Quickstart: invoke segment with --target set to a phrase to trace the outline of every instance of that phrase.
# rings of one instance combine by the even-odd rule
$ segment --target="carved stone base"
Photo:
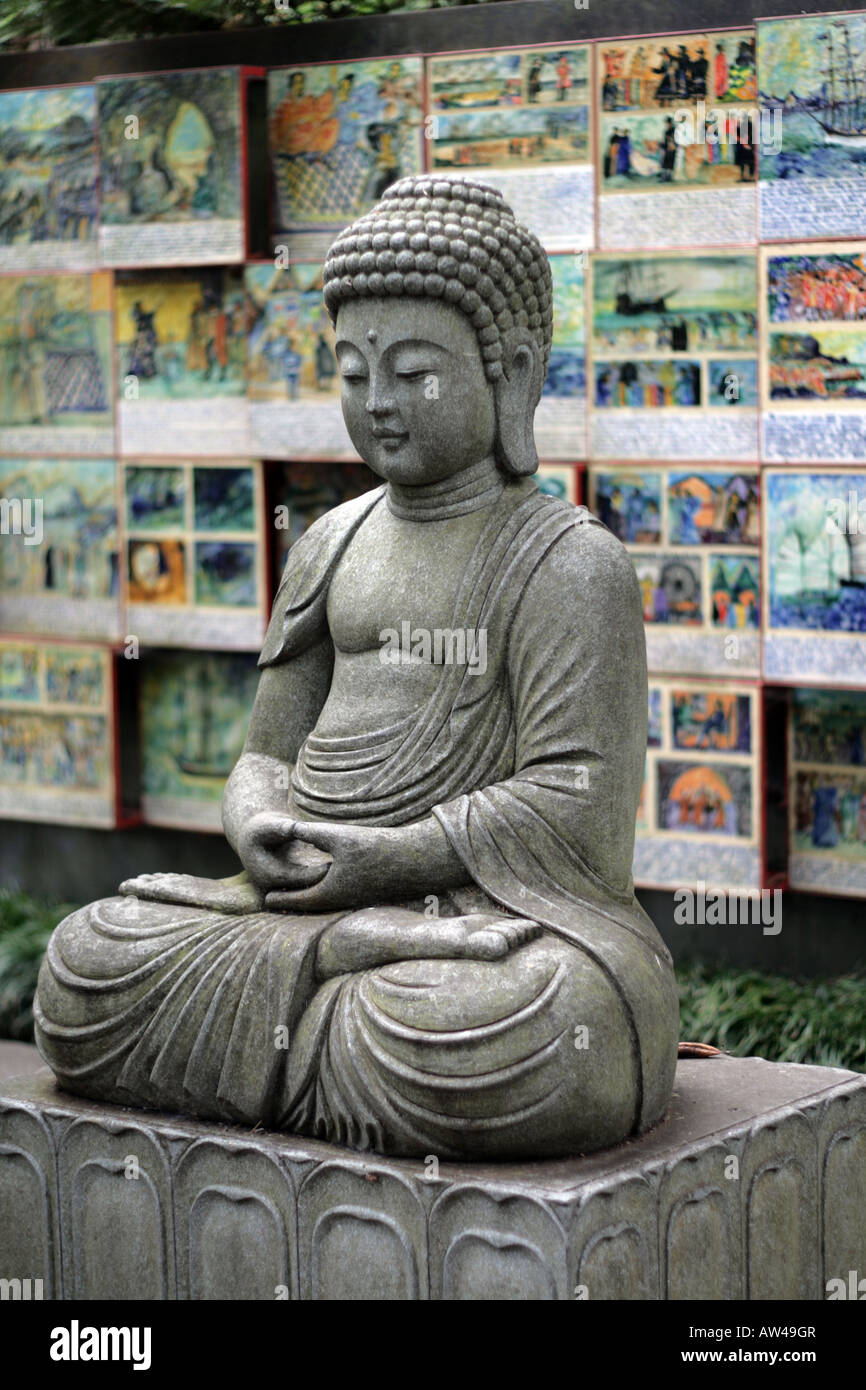
[[[715,1299],[823,1299],[828,1279],[866,1275],[866,1076],[834,1069],[722,1058],[680,1062],[670,1114],[650,1135],[587,1158],[534,1165],[458,1165],[388,1160],[311,1141],[80,1101],[60,1093],[47,1073],[0,1083],[0,1279],[42,1279],[45,1298],[96,1299]]]

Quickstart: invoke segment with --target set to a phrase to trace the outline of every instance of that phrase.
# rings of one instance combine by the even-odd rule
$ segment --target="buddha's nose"
[[[379,385],[375,377],[371,375],[368,399],[366,403],[366,411],[373,416],[386,415],[396,411],[396,400],[385,392],[384,388]]]

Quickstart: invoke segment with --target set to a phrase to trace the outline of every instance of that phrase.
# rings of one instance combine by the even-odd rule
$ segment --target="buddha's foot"
[[[260,910],[263,903],[263,895],[248,878],[245,871],[224,879],[211,879],[176,873],[159,873],[138,875],[121,883],[118,891],[124,895],[135,896],[148,901],[173,903],[234,914],[242,914]]]
[[[500,958],[540,935],[543,929],[538,923],[528,919],[487,917],[482,913],[444,921],[440,924],[447,932],[457,927],[457,940],[460,946],[456,954],[463,957],[488,960]]]
[[[400,960],[417,959],[473,959],[489,961],[500,959],[541,934],[544,928],[529,919],[503,917],[481,913],[449,918],[427,918],[422,914],[401,909],[371,908],[344,917],[327,930],[318,947],[318,973],[322,977],[361,970]]]

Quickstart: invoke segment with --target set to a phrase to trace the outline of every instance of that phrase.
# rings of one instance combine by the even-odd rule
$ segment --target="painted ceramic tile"
[[[248,265],[244,273],[249,315],[247,389],[255,450],[268,458],[354,459],[358,458],[345,427],[340,401],[341,387],[335,351],[335,334],[322,299],[321,264],[295,264],[283,270],[269,265]]]
[[[241,179],[242,83],[238,69],[203,69],[111,78],[98,82],[102,199],[101,245],[105,263],[116,265],[169,265],[238,261],[245,255]]]
[[[258,650],[264,637],[266,604],[261,464],[244,461],[197,463],[175,460],[165,466],[148,461],[124,464],[125,550],[128,629],[146,644],[232,650]]]
[[[141,745],[144,817],[148,823],[216,831],[221,831],[220,805],[225,782],[241,752],[258,682],[255,656],[236,654],[152,652],[141,666]]]
[[[637,827],[634,874],[637,884],[666,888],[704,885],[731,892],[754,891],[762,885],[762,859],[760,814],[761,762],[758,687],[724,682],[651,679],[649,691],[649,736],[642,808]]]
[[[112,827],[116,820],[116,797],[114,775],[114,720],[111,652],[103,647],[31,643],[0,637],[0,817]]]
[[[586,327],[585,323],[586,257],[584,253],[570,254],[550,254],[553,289],[553,337],[548,372],[534,422],[536,444],[540,458],[575,460],[586,456]]]
[[[593,242],[593,178],[591,144],[589,45],[566,45],[528,49],[484,50],[444,55],[427,60],[428,115],[425,121],[429,169],[466,170],[499,188],[517,216],[537,234],[548,249],[589,247]]]
[[[726,689],[717,690],[706,687],[679,690],[672,686],[670,696],[671,740],[676,751],[749,754],[752,750],[752,699],[749,694],[735,693]]]
[[[0,270],[21,269],[55,270],[94,267],[97,262],[98,165],[95,130],[96,98],[93,85],[82,85],[0,92]]]
[[[789,727],[790,833],[789,875],[791,886],[800,890],[862,896],[866,893],[866,693],[821,690],[797,690],[793,692]]]
[[[721,244],[755,241],[755,187],[757,152],[761,132],[757,93],[754,31],[750,29],[682,34],[600,42],[596,46],[600,112],[597,129],[597,163],[599,183],[599,233],[601,247],[698,245],[710,240]],[[706,236],[711,222],[714,235]]]
[[[749,460],[757,457],[756,361],[758,349],[755,253],[718,251],[688,254],[665,253],[601,254],[591,256],[592,457],[630,459],[697,457]]]
[[[91,274],[13,275],[0,277],[0,453],[23,455],[109,455],[114,451],[111,351],[112,315],[112,286],[109,272]]]
[[[274,584],[278,585],[290,547],[314,521],[335,507],[381,485],[381,480],[362,462],[339,463],[335,462],[292,462],[283,464],[275,480],[274,495],[275,504],[274,519],[276,543],[274,550]]]
[[[866,555],[866,474],[861,470],[805,470],[792,468],[764,470],[764,560],[766,579],[764,598],[764,675],[801,684],[810,680],[842,685],[858,685],[866,682]]]
[[[576,467],[572,465],[541,464],[535,476],[539,490],[547,495],[577,504],[578,499],[578,480]]]
[[[400,176],[422,172],[422,59],[414,57],[272,69],[268,76],[269,139],[274,196],[273,212],[276,235],[314,228],[339,229],[368,210]],[[314,241],[318,260],[331,237]]]
[[[118,273],[116,277],[116,358],[118,379],[121,452],[128,455],[242,455],[250,452],[245,387],[245,343],[250,314],[241,271],[210,269]]]
[[[762,121],[772,118],[781,125],[781,140],[770,150],[763,149],[760,165],[760,223],[762,240],[861,235],[866,217],[866,99],[863,80],[866,57],[866,14],[806,15],[758,22],[758,68]]]
[[[113,460],[90,459],[50,460],[0,458],[0,513],[6,520],[0,552],[0,627],[8,632],[31,632],[54,636],[116,640],[122,635],[121,626],[116,466]]]
[[[627,547],[634,561],[641,589],[649,670],[734,677],[756,676],[760,669],[759,473],[756,467],[737,470],[700,464],[690,467],[590,466],[590,507]]]
[[[428,104],[437,117],[433,125],[433,167],[504,165],[525,163],[589,162],[589,49],[586,44],[525,50],[486,50],[431,58],[428,63]]]
[[[766,308],[761,370],[763,457],[770,462],[798,461],[842,462],[863,460],[866,449],[866,242],[834,242],[762,248],[762,288]]]

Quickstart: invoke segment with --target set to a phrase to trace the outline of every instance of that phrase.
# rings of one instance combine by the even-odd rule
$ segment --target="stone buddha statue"
[[[634,896],[630,864],[647,735],[647,680],[639,585],[624,547],[589,512],[538,491],[532,424],[546,372],[552,329],[551,275],[545,252],[492,188],[439,175],[403,179],[333,243],[324,267],[324,301],[335,328],[345,424],[355,447],[383,485],[321,517],[292,547],[273,607],[246,745],[224,789],[223,824],[244,871],[226,881],[152,873],[122,883],[119,895],[75,911],[55,929],[40,975],[36,1008],[38,1046],[64,1090],[94,1099],[282,1130],[389,1155],[473,1159],[543,1159],[586,1153],[643,1132],[661,1118],[673,1088],[679,1013],[670,955]]]

